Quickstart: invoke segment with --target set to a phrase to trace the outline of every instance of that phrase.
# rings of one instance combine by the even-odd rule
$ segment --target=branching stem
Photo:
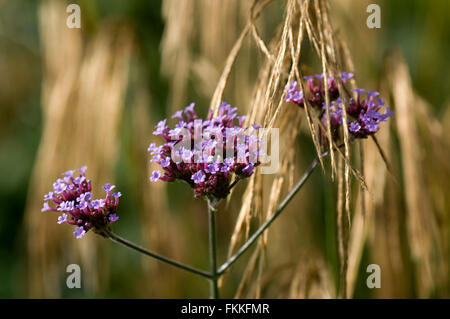
[[[210,281],[210,298],[219,298],[218,287],[218,280],[252,245],[264,232],[281,213],[298,192],[312,174],[319,162],[318,155],[312,162],[295,186],[285,198],[274,212],[250,237],[235,254],[231,256],[228,260],[217,269],[216,258],[217,251],[216,246],[216,233],[215,220],[218,202],[214,200],[208,200],[209,237],[209,248],[210,272],[208,272],[186,265],[165,257],[139,246],[123,238],[107,229],[101,234],[105,237],[110,239],[115,242],[175,267],[206,278]],[[330,152],[326,151],[321,154],[321,157],[327,156]],[[238,180],[231,185],[234,186]]]
[[[137,251],[143,254],[156,259],[160,261],[189,272],[195,274],[199,275],[208,279],[212,277],[210,273],[178,262],[160,255],[137,245],[125,239],[114,233],[109,230],[105,230],[104,235],[108,238],[117,243]]]

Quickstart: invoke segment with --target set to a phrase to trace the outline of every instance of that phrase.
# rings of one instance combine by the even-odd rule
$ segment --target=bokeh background
[[[252,0],[101,0],[69,1],[0,0],[0,298],[183,298],[208,297],[208,283],[202,279],[138,255],[90,233],[81,240],[74,239],[70,226],[56,224],[56,215],[40,212],[43,196],[62,172],[86,164],[97,195],[103,182],[113,182],[123,194],[120,205],[120,219],[113,227],[117,233],[163,254],[202,268],[208,265],[206,203],[193,198],[191,190],[181,184],[149,183],[151,168],[146,150],[149,143],[157,140],[151,133],[155,123],[195,100],[200,114],[205,114],[230,52],[246,24]],[[392,174],[387,172],[383,161],[368,140],[364,172],[373,196],[367,199],[365,216],[359,209],[358,183],[354,182],[353,219],[349,253],[349,276],[350,296],[357,298],[408,298],[449,297],[450,197],[449,131],[450,121],[450,75],[448,64],[450,45],[450,2],[446,0],[349,1],[339,0],[331,4],[331,18],[339,36],[347,42],[359,86],[380,90],[397,117],[380,132],[380,140],[392,166]],[[327,166],[325,172],[318,170],[275,224],[258,255],[248,253],[220,283],[223,297],[267,297],[271,298],[336,297],[339,283],[339,264],[336,223],[337,181],[332,181]],[[259,75],[266,57],[249,34],[244,40],[226,86],[223,98],[245,114],[255,110],[251,106]],[[294,134],[287,181],[283,187],[261,179],[261,199],[276,191],[285,195],[290,185],[316,155],[301,109],[291,109],[292,122],[303,126]],[[218,220],[219,261],[225,261],[239,214],[248,193],[245,182],[237,187],[230,201],[221,205]],[[262,40],[270,44],[285,17],[286,1],[277,0],[266,7],[255,23]],[[82,271],[82,289],[68,289],[65,284],[67,264],[80,264]],[[305,39],[301,62],[307,73],[320,73],[320,63]],[[66,5],[76,2],[81,7],[82,29],[66,28]],[[365,22],[368,3],[378,3],[381,8],[381,29],[367,29]],[[369,263],[380,264],[382,271],[381,289],[368,289],[366,268]],[[248,215],[248,230],[252,230],[275,203],[260,199],[262,215]]]

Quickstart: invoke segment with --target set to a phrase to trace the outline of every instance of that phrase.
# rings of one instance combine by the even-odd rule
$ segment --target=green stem
[[[108,230],[105,230],[104,233],[105,236],[115,242],[132,249],[137,251],[143,254],[156,259],[160,261],[191,273],[199,275],[206,278],[212,278],[211,274],[205,271],[183,264],[170,259],[155,253],[139,246],[131,242]]]
[[[291,191],[285,198],[274,212],[242,246],[236,253],[232,256],[218,269],[217,273],[218,277],[225,273],[230,266],[239,259],[239,257],[245,253],[250,247],[264,232],[281,213],[288,204],[294,197],[310,176],[319,163],[318,157],[316,157],[295,186]],[[321,154],[322,157],[325,156],[329,153],[325,152]]]
[[[210,280],[210,297],[214,299],[219,298],[218,287],[218,280],[228,269],[233,264],[237,261],[264,232],[280,214],[301,188],[310,176],[319,163],[319,159],[317,156],[295,186],[291,191],[284,199],[275,211],[241,247],[236,253],[232,256],[221,266],[217,270],[216,259],[216,240],[215,217],[217,210],[217,201],[208,200],[209,236],[209,247],[210,269],[209,273],[205,271],[180,263],[155,253],[139,246],[123,238],[109,230],[105,230],[101,235],[110,239],[115,242],[137,251],[143,254],[178,268],[203,277]],[[321,153],[321,157],[328,156],[328,151]],[[238,179],[233,185],[237,184]]]
[[[209,247],[210,269],[211,277],[209,278],[210,282],[210,298],[215,299],[219,298],[218,289],[218,280],[216,264],[216,246],[215,215],[217,210],[216,208],[217,204],[213,203],[208,199],[208,208],[209,230]]]

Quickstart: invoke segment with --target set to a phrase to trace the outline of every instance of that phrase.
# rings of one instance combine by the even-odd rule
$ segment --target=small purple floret
[[[79,226],[81,227],[77,227],[75,231],[73,233],[77,239],[79,239],[83,237],[85,235],[86,231],[83,227],[84,226]]]
[[[155,171],[157,170],[153,171],[151,177],[150,176],[150,181],[153,182],[157,181],[161,176],[161,172],[159,171]]]
[[[110,214],[108,217],[109,222],[114,222],[118,220],[120,218],[115,214]]]
[[[60,224],[61,224],[67,221],[67,216],[69,216],[65,213],[62,214],[62,215],[58,217],[58,219],[57,223]]]
[[[198,173],[193,174],[191,178],[192,178],[193,181],[197,184],[201,183],[205,181],[206,175],[201,171],[196,172]]]

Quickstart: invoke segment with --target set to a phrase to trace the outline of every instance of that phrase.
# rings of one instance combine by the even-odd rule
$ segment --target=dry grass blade
[[[257,30],[255,25],[252,22],[251,26],[252,30],[252,34],[255,40],[255,41],[262,52],[266,55],[267,59],[273,63],[274,63],[274,59],[264,42],[261,38]]]
[[[224,90],[231,72],[233,66],[241,48],[244,40],[246,36],[250,30],[253,24],[253,20],[257,19],[260,14],[265,7],[274,0],[267,0],[263,3],[257,9],[255,8],[258,0],[253,0],[251,7],[250,13],[249,20],[245,26],[230,52],[226,60],[225,66],[218,83],[215,91],[211,100],[210,107],[216,115],[221,102]]]
[[[416,111],[412,107],[415,103],[415,96],[413,92],[407,67],[401,56],[397,53],[391,57],[388,63],[388,69],[391,70],[389,80],[396,107],[396,120],[403,162],[403,175],[407,208],[407,225],[412,257],[417,269],[416,273],[417,291],[420,297],[429,297],[435,288],[440,285],[438,278],[443,278],[440,258],[436,256],[442,256],[439,237],[438,239],[438,223],[433,206],[432,207],[428,191],[425,187],[426,178],[423,173],[423,147],[419,135],[416,120]]]
[[[243,202],[238,216],[230,242],[228,252],[228,259],[234,253],[236,249],[240,239],[243,230],[245,229],[245,233],[248,234],[247,228],[245,226],[247,221],[248,225],[248,219],[251,213],[251,209],[253,201],[255,190],[255,186],[254,186],[256,175],[256,173],[250,180],[249,184],[243,196]]]
[[[161,43],[162,56],[161,67],[161,73],[172,79],[170,97],[170,111],[174,111],[182,105],[192,60],[191,47],[191,41],[193,37],[194,29],[193,23],[194,19],[194,0],[187,0],[183,1],[173,0],[163,0],[162,15],[166,22],[166,26]]]
[[[334,287],[331,286],[332,280],[330,274],[326,268],[324,261],[315,256],[312,252],[305,261],[299,262],[296,268],[293,277],[290,277],[290,287],[289,298],[300,299],[309,298],[318,299],[326,299],[333,298],[334,292],[333,294]]]
[[[243,275],[240,282],[239,286],[234,296],[235,299],[240,299],[245,297],[246,296],[246,292],[253,278],[257,265],[257,263],[260,257],[260,251],[259,246],[253,253],[247,265]]]
[[[340,290],[339,296],[345,298],[346,298],[347,294],[347,282],[346,278],[348,263],[348,249],[347,244],[345,218],[343,213],[344,203],[344,167],[342,158],[338,158],[338,168],[337,172],[338,176],[338,189],[337,212],[337,219],[338,241],[338,246],[340,266],[340,282],[339,286]]]
[[[211,102],[210,107],[214,112],[216,114],[220,105],[225,87],[233,65],[245,38],[250,29],[251,25],[249,22],[245,27],[232,49],[227,59],[225,67],[212,98]]]
[[[324,86],[324,88],[328,88],[328,77],[329,75],[327,67],[328,63],[327,57],[325,53],[325,47],[324,26],[322,14],[317,0],[315,2],[315,7],[317,16],[318,24],[320,47],[320,55],[322,67]],[[327,89],[325,89],[325,97],[326,119],[326,130],[325,130],[327,137],[329,149],[331,162],[331,176],[333,181],[336,168],[332,142],[333,138],[331,132],[330,106],[330,100],[329,93]]]

